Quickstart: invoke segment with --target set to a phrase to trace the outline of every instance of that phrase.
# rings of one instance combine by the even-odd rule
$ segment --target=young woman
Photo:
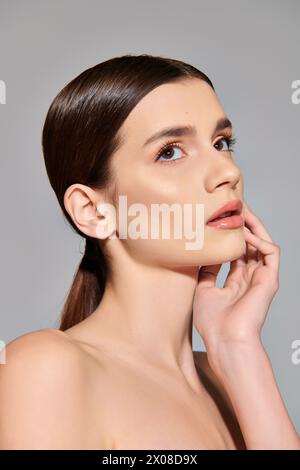
[[[0,368],[0,448],[5,449],[300,449],[299,438],[280,395],[268,356],[259,337],[271,302],[278,288],[280,249],[272,240],[262,222],[247,206],[243,197],[243,178],[231,152],[234,141],[231,122],[226,115],[209,78],[194,67],[179,60],[142,54],[116,57],[89,68],[67,84],[53,100],[45,120],[42,139],[46,170],[64,215],[74,230],[86,239],[86,248],[63,309],[60,328],[34,331],[17,338],[7,346],[7,363]],[[158,204],[203,206],[203,224],[197,228],[196,235],[203,234],[203,244],[196,249],[186,249],[187,236],[137,237],[133,225],[127,237],[120,219],[126,217],[127,227],[133,222],[137,207],[143,207],[143,222],[149,222],[152,207]],[[192,333],[193,323],[204,341],[206,352],[192,351]],[[232,262],[223,288],[216,287],[216,277],[222,263]],[[121,196],[126,196],[128,214],[124,214],[124,205],[116,220],[110,207],[121,209]],[[193,214],[189,226],[196,221]]]

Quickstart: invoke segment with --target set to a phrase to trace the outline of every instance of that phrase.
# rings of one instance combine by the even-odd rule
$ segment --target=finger
[[[216,286],[216,279],[222,265],[223,264],[217,264],[208,266],[203,266],[199,269],[198,278],[198,286],[201,287],[212,287]]]
[[[262,253],[258,251],[258,262],[262,262],[263,264],[264,260],[263,255]]]
[[[235,286],[241,283],[241,279],[243,279],[243,275],[241,275],[241,271],[245,270],[249,265],[248,254],[247,256],[247,251],[249,251],[249,248],[255,250],[255,252],[258,252],[258,250],[250,245],[250,244],[246,242],[245,245],[245,252],[238,258],[230,262],[230,268],[228,272],[227,277],[225,281],[224,286],[225,287]]]
[[[257,262],[259,258],[259,252],[255,246],[246,241],[246,251],[245,256],[247,264],[255,262]],[[245,229],[247,231],[249,230],[246,226]]]
[[[256,216],[252,210],[250,210],[248,206],[245,206],[244,210],[245,222],[245,226],[246,226],[250,229],[252,233],[256,234],[259,237],[270,242],[274,242],[273,241],[269,233],[264,225],[261,220]]]
[[[239,284],[239,279],[243,278],[242,277],[240,273],[244,269],[245,269],[246,264],[245,255],[244,253],[242,256],[237,259],[230,262],[230,268],[224,283],[223,287],[227,287],[236,286]]]
[[[270,235],[265,227],[262,222],[254,213],[248,206],[244,200],[244,205],[246,209],[245,212],[246,217],[245,218],[245,226],[248,226],[251,231],[260,237],[273,243],[273,241]],[[247,244],[247,250],[250,259],[254,259],[258,262],[263,262],[263,255],[251,245]]]
[[[257,256],[258,250],[252,245],[248,242],[246,242],[246,257],[247,263],[254,262],[252,261],[257,261]]]
[[[246,242],[246,248],[245,257],[247,261],[247,263],[249,262],[258,261],[259,257],[259,251],[249,243]],[[252,212],[245,200],[243,203],[244,207],[244,213],[246,213],[248,208],[249,213],[251,213]],[[247,224],[245,224],[245,226],[249,231],[250,229],[251,228],[247,228]]]
[[[256,235],[244,229],[245,238],[247,242],[251,243],[254,246],[260,251],[265,265],[271,268],[274,273],[278,272],[279,264],[280,250],[279,246],[273,243],[266,240],[260,238]]]

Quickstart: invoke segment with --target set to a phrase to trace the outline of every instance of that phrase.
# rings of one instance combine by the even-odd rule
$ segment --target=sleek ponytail
[[[74,276],[61,315],[60,330],[66,330],[89,316],[99,304],[103,295],[107,281],[111,275],[110,261],[98,239],[87,236],[80,231],[66,210],[64,204],[64,194],[69,186],[76,183],[86,185],[96,190],[111,187],[114,183],[114,177],[111,173],[110,160],[123,143],[119,130],[129,114],[142,98],[155,88],[163,84],[191,78],[197,78],[205,81],[214,89],[212,82],[205,74],[193,66],[179,60],[146,54],[136,55],[127,54],[104,61],[84,71],[66,85],[57,95],[52,102],[47,113],[42,133],[42,146],[46,169],[50,183],[55,193],[62,210],[71,227],[81,236],[86,238],[85,252]]]
[[[80,322],[86,317],[86,312],[90,313],[96,308],[100,301],[104,292],[107,276],[107,270],[106,261],[101,249],[97,240],[90,237],[86,237],[85,250],[77,271],[74,276],[69,294],[63,308],[60,327],[63,331]]]

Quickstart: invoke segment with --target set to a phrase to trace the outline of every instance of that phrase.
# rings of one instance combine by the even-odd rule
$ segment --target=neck
[[[126,266],[122,266],[122,262],[118,263],[117,267],[114,266],[113,279],[108,282],[100,304],[90,317],[92,324],[92,329],[101,339],[102,345],[107,346],[122,358],[140,358],[150,364],[161,368],[174,369],[195,381],[195,367],[192,347],[193,315],[192,309],[194,292],[197,284],[198,268],[194,266],[177,269],[164,268],[156,266],[143,265],[132,258],[126,260]]]

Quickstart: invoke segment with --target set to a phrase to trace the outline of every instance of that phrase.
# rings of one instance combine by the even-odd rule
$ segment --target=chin
[[[241,256],[245,254],[246,250],[246,243],[244,239],[245,238],[241,238],[243,239],[233,245],[226,247],[226,249],[222,250],[220,246],[220,257],[223,258],[223,262],[226,262],[233,261],[241,257]]]
[[[203,254],[205,254],[202,265],[207,265],[220,264],[236,260],[246,253],[246,244],[243,233],[240,231],[231,232],[230,236],[226,236],[218,239],[219,240],[208,239],[207,244],[203,249]],[[229,235],[228,231],[226,235]]]

